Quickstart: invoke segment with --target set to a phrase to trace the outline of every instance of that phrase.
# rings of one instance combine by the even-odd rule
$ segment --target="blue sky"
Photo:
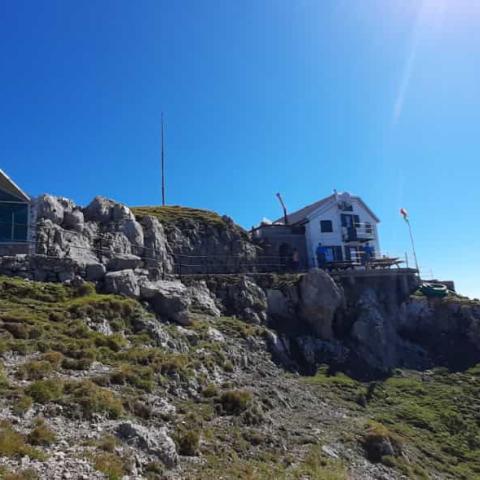
[[[361,195],[381,219],[381,247],[390,254],[401,254],[409,249],[408,232],[397,211],[403,206],[410,211],[421,267],[436,276],[455,279],[460,291],[480,298],[480,163],[480,3],[472,0],[181,0],[104,0],[84,2],[0,0],[0,165],[30,194],[45,192],[67,196],[84,205],[98,193],[132,205],[157,204],[160,198],[159,148],[160,111],[166,112],[167,202],[210,209],[229,215],[248,228],[263,217],[276,218],[281,212],[274,193],[281,191],[291,211],[331,193],[333,188]]]

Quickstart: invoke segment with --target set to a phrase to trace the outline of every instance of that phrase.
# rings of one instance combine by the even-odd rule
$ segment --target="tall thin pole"
[[[162,187],[162,204],[164,207],[166,203],[165,198],[165,170],[164,149],[164,126],[163,113],[162,111],[161,118],[161,165]]]
[[[405,219],[405,220],[408,226],[409,230],[410,237],[412,246],[416,268],[419,274],[420,274],[420,272],[417,258],[414,241],[413,235],[410,222],[408,218]]]

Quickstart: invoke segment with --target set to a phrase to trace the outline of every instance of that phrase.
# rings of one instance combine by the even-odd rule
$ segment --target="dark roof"
[[[321,206],[327,203],[331,199],[336,195],[333,194],[325,198],[287,215],[288,223],[293,224],[298,223],[303,221],[312,213]],[[282,217],[273,223],[284,223],[284,217]]]
[[[14,181],[10,179],[4,171],[0,169],[0,189],[12,195],[22,201],[26,202],[30,202],[30,197],[18,187]]]
[[[335,198],[335,194],[333,194],[320,200],[287,215],[288,223],[293,224],[304,222],[310,214],[311,214],[319,208],[327,203],[331,200]],[[360,202],[361,204],[370,214],[377,222],[381,222],[379,219],[365,203],[360,197],[351,195],[351,198],[356,200]],[[282,217],[273,222],[283,224],[284,222],[284,217]]]

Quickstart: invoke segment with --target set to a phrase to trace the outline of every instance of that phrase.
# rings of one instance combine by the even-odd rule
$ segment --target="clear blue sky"
[[[84,205],[98,193],[135,206],[160,202],[159,151],[160,111],[165,111],[169,203],[206,208],[230,215],[245,227],[281,213],[274,194],[281,191],[291,211],[331,193],[333,188],[361,195],[381,219],[381,244],[384,252],[401,254],[409,248],[408,232],[397,211],[403,206],[410,211],[421,266],[438,277],[455,279],[461,292],[480,297],[480,20],[480,2],[473,0],[154,0],[43,1],[0,0],[0,165],[31,195],[47,192],[67,196]]]

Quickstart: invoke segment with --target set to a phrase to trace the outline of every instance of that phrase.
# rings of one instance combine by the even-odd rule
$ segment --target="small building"
[[[7,174],[0,169],[0,255],[10,255],[22,253],[28,253],[31,238],[30,223],[31,199]]]
[[[323,246],[327,262],[361,262],[365,255],[365,248],[368,244],[371,256],[379,255],[380,249],[377,226],[380,221],[360,197],[346,193],[336,193],[292,213],[288,214],[272,223],[264,223],[252,230],[252,237],[262,243],[267,258],[280,258],[280,262],[287,265],[295,250],[299,256],[301,268],[309,268],[317,266],[317,258],[316,251],[319,244]]]

